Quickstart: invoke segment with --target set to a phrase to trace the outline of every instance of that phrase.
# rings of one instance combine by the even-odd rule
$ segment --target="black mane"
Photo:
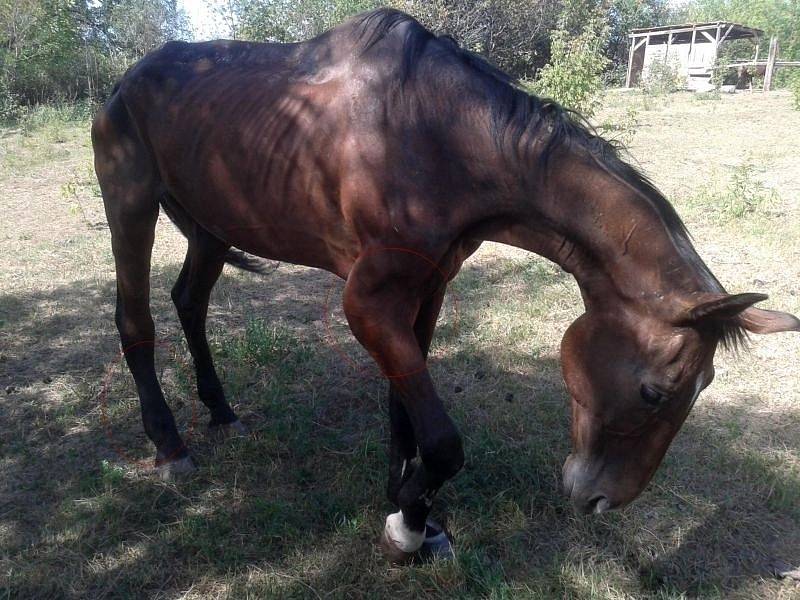
[[[405,26],[401,72],[402,83],[412,78],[420,57],[432,41],[439,41],[439,51],[444,51],[455,57],[487,81],[491,97],[493,129],[498,145],[510,139],[512,148],[532,148],[536,142],[544,144],[538,158],[545,171],[556,150],[563,147],[578,149],[599,168],[627,186],[643,201],[649,204],[659,217],[673,243],[684,258],[704,277],[709,293],[725,293],[724,289],[694,249],[689,232],[673,206],[644,173],[621,157],[627,149],[621,143],[605,140],[579,112],[564,107],[557,102],[532,95],[522,88],[518,80],[499,69],[477,54],[461,48],[451,36],[435,36],[411,16],[393,9],[380,9],[356,16],[362,52],[367,51],[398,27]],[[715,325],[715,333],[726,347],[736,348],[746,339],[746,333],[737,320],[724,320]]]

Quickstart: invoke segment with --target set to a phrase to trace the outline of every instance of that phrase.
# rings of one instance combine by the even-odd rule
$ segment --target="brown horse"
[[[701,390],[714,379],[713,359],[718,343],[736,343],[746,332],[800,331],[800,321],[789,314],[752,308],[764,294],[727,294],[695,251],[680,218],[662,195],[609,144],[556,104],[525,94],[500,72],[445,37],[436,37],[403,12],[380,10],[359,16],[309,42],[283,45],[235,42],[169,43],[131,68],[92,125],[96,170],[104,198],[117,271],[117,325],[140,398],[145,430],[156,447],[156,466],[168,474],[194,466],[159,387],[153,362],[154,327],[149,308],[149,271],[155,224],[160,204],[188,238],[188,254],[172,294],[196,366],[199,397],[210,409],[212,428],[242,428],[223,394],[206,340],[205,323],[209,294],[226,260],[254,270],[259,266],[233,247],[258,256],[326,269],[345,279],[344,310],[352,331],[388,377],[391,430],[388,496],[401,510],[389,516],[381,542],[393,560],[407,559],[423,546],[448,547],[439,530],[425,525],[434,493],[461,469],[464,458],[459,432],[444,408],[426,368],[426,358],[447,283],[485,239],[508,244],[546,256],[578,279],[586,311],[566,331],[561,350],[564,377],[572,400],[573,451],[564,466],[564,486],[579,512],[601,512],[627,505],[645,488]]]

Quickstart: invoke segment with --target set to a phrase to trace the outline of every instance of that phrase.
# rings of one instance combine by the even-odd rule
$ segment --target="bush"
[[[11,124],[17,121],[21,116],[23,111],[17,98],[10,88],[6,79],[0,76],[0,124]]]
[[[792,105],[795,110],[800,110],[800,72],[795,72],[790,78],[788,83],[788,87],[792,94]]]
[[[609,62],[603,53],[602,41],[606,38],[608,30],[607,22],[599,12],[595,11],[587,18],[577,34],[573,33],[569,26],[567,18],[563,18],[558,29],[552,33],[551,52],[551,60],[539,73],[537,79],[528,86],[537,95],[550,98],[569,108],[579,112],[587,117],[592,116],[598,107],[603,87],[603,73]]]
[[[676,91],[684,86],[684,80],[680,73],[678,64],[673,60],[661,61],[656,60],[650,64],[646,75],[643,79],[641,87],[646,94],[653,95],[662,95]]]

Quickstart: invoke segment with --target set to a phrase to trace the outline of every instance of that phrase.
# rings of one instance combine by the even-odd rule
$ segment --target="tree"
[[[374,0],[238,0],[239,4],[240,26],[243,37],[260,41],[291,42],[309,39],[337,25],[348,17],[378,7],[379,3]]]
[[[605,79],[609,82],[617,85],[624,83],[627,67],[629,48],[629,41],[628,34],[635,28],[651,27],[671,24],[676,15],[671,8],[668,0],[616,0],[608,5],[607,14],[609,31],[605,47],[605,55],[611,62]]]
[[[167,40],[188,36],[187,20],[173,0],[0,0],[0,102],[16,101],[29,104],[87,97],[103,97],[128,65]]]
[[[129,59],[137,60],[150,51],[160,46],[165,42],[172,39],[186,39],[189,35],[189,26],[185,14],[177,8],[176,0],[136,0],[110,1],[106,0],[103,24],[109,38],[109,46]]]
[[[595,4],[579,0],[572,0],[560,18],[558,27],[551,35],[551,61],[540,71],[532,87],[537,94],[554,99],[568,108],[581,112],[585,116],[591,116],[599,103],[599,95],[603,87],[602,76],[610,61],[605,55],[603,45],[608,35],[609,28],[604,12]]]

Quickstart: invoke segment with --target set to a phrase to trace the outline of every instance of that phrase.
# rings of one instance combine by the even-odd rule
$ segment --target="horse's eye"
[[[648,404],[655,407],[659,406],[665,400],[665,395],[656,389],[646,384],[641,384],[640,393],[643,400]]]

